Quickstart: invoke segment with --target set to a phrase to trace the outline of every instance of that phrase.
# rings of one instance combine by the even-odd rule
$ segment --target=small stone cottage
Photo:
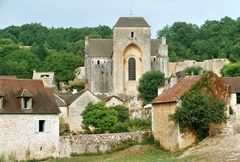
[[[48,157],[52,157],[58,156],[59,148],[59,115],[60,111],[57,106],[52,91],[44,87],[42,81],[34,80],[6,79],[0,79],[0,125],[1,129],[0,138],[0,155],[4,155],[6,159],[15,157],[18,160],[35,159],[39,159]]]
[[[91,92],[87,89],[86,90],[82,90],[71,96],[66,100],[67,107],[67,116],[65,119],[65,120],[69,125],[70,131],[76,132],[80,132],[83,130],[81,126],[82,121],[82,117],[81,114],[89,102],[94,102],[92,103],[100,102],[100,100]],[[63,109],[60,110],[63,111]]]
[[[152,131],[155,139],[159,140],[162,147],[170,151],[174,151],[185,148],[191,145],[195,142],[196,137],[194,133],[189,131],[184,132],[180,132],[179,126],[175,123],[169,119],[169,115],[174,114],[177,108],[181,106],[181,102],[180,97],[196,83],[200,80],[202,76],[186,76],[180,79],[179,79],[177,83],[168,89],[165,90],[158,96],[152,101]],[[230,91],[229,85],[225,84],[216,74],[210,72],[206,75],[211,84],[213,90],[212,95],[216,96],[225,101],[229,103]]]
[[[237,123],[239,123],[240,121],[240,77],[223,77],[221,78],[226,84],[230,85],[231,94],[230,101],[230,105],[232,109],[232,114],[235,118]]]

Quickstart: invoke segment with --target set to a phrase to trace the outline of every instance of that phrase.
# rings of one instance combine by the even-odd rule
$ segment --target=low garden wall
[[[83,154],[88,153],[86,154],[97,153],[104,153],[109,151],[113,151],[117,149],[121,148],[129,144],[139,143],[142,142],[144,137],[147,132],[145,131],[138,131],[136,132],[115,133],[111,134],[87,134],[75,135],[61,136],[60,139],[60,157],[69,157],[70,155]]]

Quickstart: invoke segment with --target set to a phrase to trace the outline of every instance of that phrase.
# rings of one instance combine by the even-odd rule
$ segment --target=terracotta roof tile
[[[151,103],[154,104],[162,103],[175,102],[179,99],[182,94],[186,91],[195,83],[200,79],[200,76],[185,76],[185,77],[179,80],[178,83],[173,86],[173,87],[166,90],[160,95],[155,98]]]
[[[32,80],[12,79],[0,79],[0,90],[4,95],[3,108],[0,112],[0,114],[55,114],[60,113],[60,111],[57,106],[52,92],[50,89],[44,87],[42,81],[38,80]],[[25,92],[22,94],[28,93],[21,90],[26,89],[31,95],[32,93],[32,109],[26,110],[21,109],[21,104],[17,95],[20,92]],[[25,94],[28,95],[30,94]]]
[[[231,88],[231,92],[234,93],[240,93],[240,77],[223,77],[221,78],[226,84],[230,85]]]

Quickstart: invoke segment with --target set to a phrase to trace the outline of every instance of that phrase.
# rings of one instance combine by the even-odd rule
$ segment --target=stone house
[[[169,76],[168,49],[165,38],[159,39],[151,39],[151,30],[150,26],[143,17],[120,17],[113,28],[113,39],[92,39],[86,38],[85,43],[85,78],[89,85],[90,89],[94,94],[99,93],[105,93],[112,94],[122,97],[120,98],[137,96],[137,87],[139,78],[147,71],[156,70],[161,70],[167,78]]]
[[[36,159],[44,158],[49,157],[54,157],[58,156],[59,148],[59,115],[60,111],[58,108],[54,99],[53,93],[49,89],[44,87],[42,81],[34,80],[6,79],[0,79],[0,123],[1,127],[0,140],[0,155],[4,155],[6,158],[12,157],[16,157],[17,160]]]
[[[76,93],[67,98],[66,101],[67,106],[65,110],[63,109],[61,109],[62,113],[64,114],[63,116],[67,124],[68,122],[70,131],[74,132],[76,132],[74,133],[83,131],[82,126],[81,128],[82,118],[81,113],[82,113],[89,102],[94,102],[92,103],[100,102],[100,99],[98,98],[91,92],[88,89],[84,90],[83,90]]]
[[[106,106],[111,107],[109,106],[123,105],[124,103],[124,101],[120,98],[119,97],[114,95],[110,96],[102,95],[97,95],[97,96],[101,101],[105,103]]]
[[[179,81],[175,85],[169,86],[169,88],[165,90],[158,96],[152,101],[152,131],[155,139],[159,140],[163,148],[172,151],[174,151],[185,148],[191,145],[195,142],[196,137],[194,133],[189,131],[181,132],[179,126],[174,122],[169,119],[169,115],[174,114],[177,108],[181,106],[181,102],[180,97],[196,83],[201,79],[201,76],[186,76],[178,80]],[[216,74],[212,73],[208,73],[208,78],[214,90],[212,95],[216,96],[225,101],[229,103],[230,91],[229,85],[225,84]],[[219,129],[218,127],[214,129]],[[228,113],[228,111],[225,112]]]
[[[239,123],[240,121],[240,77],[224,77],[220,78],[227,84],[230,85],[231,96],[230,97],[230,105],[233,111],[233,114],[232,114],[235,118],[237,123]]]

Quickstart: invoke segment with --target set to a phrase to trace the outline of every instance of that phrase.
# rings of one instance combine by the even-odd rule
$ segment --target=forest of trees
[[[11,26],[4,29],[0,29],[0,75],[16,75],[20,78],[32,78],[32,70],[41,71],[55,71],[56,82],[72,80],[74,77],[74,71],[78,66],[83,66],[84,60],[84,41],[86,36],[93,38],[112,38],[112,28],[105,26],[101,26],[90,28],[48,28],[40,24],[34,23],[20,26]],[[240,60],[240,18],[235,20],[228,17],[224,17],[219,21],[207,21],[201,26],[196,25],[183,22],[177,22],[170,26],[166,26],[159,30],[157,37],[166,36],[169,48],[170,61],[179,61],[187,59],[194,59],[198,61],[215,58],[227,58],[234,63]]]
[[[193,59],[197,61],[201,61],[206,59],[221,58],[228,58],[232,62],[237,62],[240,58],[240,18],[235,20],[228,17],[224,17],[219,21],[207,21],[200,27],[196,25],[183,22],[177,22],[170,26],[166,26],[162,29],[158,31],[158,37],[165,36],[167,37],[167,39],[169,50],[170,61],[180,61],[186,59]]]
[[[27,24],[20,26],[11,26],[4,29],[0,30],[0,75],[15,75],[19,78],[31,78],[33,70],[40,71],[55,71],[55,78],[57,82],[62,81],[68,81],[74,79],[74,71],[78,66],[83,66],[84,60],[84,47],[85,37],[87,36],[91,38],[112,38],[112,31],[110,27],[104,26],[99,26],[94,28],[90,28],[86,27],[77,29],[78,28],[48,28],[39,24],[36,23],[32,24]]]

